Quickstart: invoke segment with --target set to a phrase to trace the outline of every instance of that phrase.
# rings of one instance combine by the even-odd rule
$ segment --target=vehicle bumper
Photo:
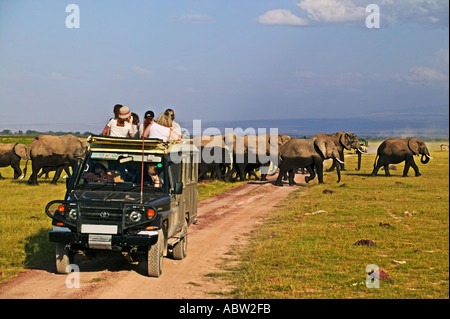
[[[48,232],[50,241],[55,242],[96,249],[119,250],[126,247],[133,247],[144,246],[148,247],[155,244],[158,239],[158,233],[155,231],[140,232],[143,234],[131,236],[127,235],[109,235],[110,243],[103,248],[100,248],[92,244],[92,237],[97,234],[88,234],[72,232],[69,229],[61,227],[55,227],[53,230]]]

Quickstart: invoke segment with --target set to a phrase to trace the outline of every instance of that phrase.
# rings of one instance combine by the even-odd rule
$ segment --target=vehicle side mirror
[[[182,194],[183,190],[183,183],[181,182],[176,182],[174,190],[174,194]]]

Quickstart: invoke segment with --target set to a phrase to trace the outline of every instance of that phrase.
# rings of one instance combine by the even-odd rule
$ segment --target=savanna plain
[[[384,172],[380,170],[377,177],[370,177],[376,153],[363,155],[361,171],[356,171],[356,156],[348,156],[340,184],[336,182],[336,172],[327,172],[324,177],[325,184],[318,185],[316,179],[308,184],[300,184],[276,209],[265,221],[246,236],[245,245],[236,246],[228,253],[231,258],[225,258],[220,271],[207,275],[225,282],[234,288],[218,296],[224,298],[318,298],[445,299],[449,299],[449,152],[440,150],[439,144],[447,142],[426,142],[433,158],[428,164],[424,165],[416,158],[422,176],[415,178],[412,168],[406,178],[401,177],[404,163],[396,165],[396,170],[391,170],[392,177],[384,177]],[[0,181],[1,198],[0,205],[0,283],[7,281],[19,273],[54,260],[54,243],[49,243],[47,232],[53,227],[44,212],[45,205],[51,200],[64,198],[65,184],[61,179],[57,186],[50,184],[51,179],[41,179],[38,187],[29,186],[26,180],[13,180],[13,171],[10,166],[0,170],[5,179]],[[231,189],[243,183],[212,182],[199,185],[199,201]],[[368,265],[377,265],[380,270],[379,288],[367,288],[366,283]],[[369,145],[373,147],[381,142],[370,141]],[[30,144],[25,138],[21,143]]]

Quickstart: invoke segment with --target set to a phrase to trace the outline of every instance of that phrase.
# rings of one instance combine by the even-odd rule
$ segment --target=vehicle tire
[[[57,242],[59,243],[56,243],[56,269],[57,273],[62,274],[66,274],[70,272],[70,267],[68,267],[73,259],[71,256],[70,251],[65,248],[65,244],[61,243]]]
[[[181,260],[185,258],[187,254],[187,249],[188,235],[187,235],[181,239],[173,248],[173,259],[177,260]]]
[[[164,238],[162,230],[158,230],[158,239],[156,243],[150,247],[148,251],[147,262],[147,271],[149,277],[159,277],[162,273],[163,254],[163,250]]]

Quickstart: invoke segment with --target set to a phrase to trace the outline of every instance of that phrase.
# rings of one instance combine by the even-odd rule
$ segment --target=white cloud
[[[132,65],[131,70],[134,72],[138,74],[142,74],[151,75],[152,73],[152,71],[141,67],[139,66],[133,66]]]
[[[297,11],[292,12],[287,9],[281,9],[271,10],[258,17],[257,22],[264,24],[278,24],[302,26],[330,24],[340,25],[359,26],[364,27],[366,18],[368,14],[365,10],[371,1],[361,0],[302,0],[297,3]],[[442,0],[379,0],[373,3],[379,6],[380,12],[380,18],[381,26],[387,26],[391,24],[415,24],[448,28],[449,20],[449,2]]]
[[[357,5],[351,1],[347,0],[303,0],[297,4],[306,14],[309,19],[315,22],[322,23],[342,23],[358,21],[364,22],[366,16],[365,7]]]
[[[415,67],[411,69],[410,69],[409,73],[405,77],[405,79],[409,81],[420,82],[438,82],[447,81],[449,80],[449,76],[437,70],[427,67]]]
[[[277,25],[287,25],[304,26],[309,24],[307,20],[301,18],[294,15],[291,11],[283,9],[276,9],[268,11],[258,18],[257,21],[262,24]]]

